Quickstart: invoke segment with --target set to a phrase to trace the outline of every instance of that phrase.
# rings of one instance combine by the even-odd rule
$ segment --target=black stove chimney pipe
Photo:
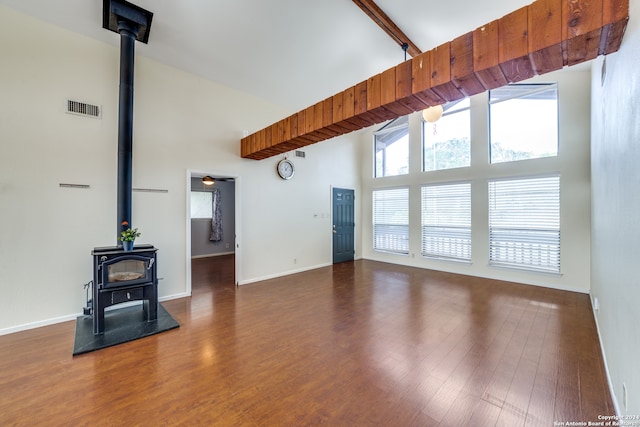
[[[138,32],[138,25],[123,20],[118,22],[118,31],[121,37],[120,52],[120,74],[119,97],[118,134],[117,210],[118,234],[131,226],[132,206],[132,143],[133,121],[134,73],[134,64],[135,42]],[[118,238],[118,246],[123,244]]]
[[[120,76],[119,99],[118,134],[118,159],[117,216],[117,245],[122,247],[122,243],[119,239],[120,232],[132,226],[131,222],[132,212],[132,144],[133,122],[134,72],[135,41],[148,42],[149,34],[153,13],[143,9],[124,0],[103,0],[103,28],[119,33],[121,38],[120,49]]]

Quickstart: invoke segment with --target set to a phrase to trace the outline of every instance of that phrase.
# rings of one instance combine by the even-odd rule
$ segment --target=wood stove
[[[105,324],[105,309],[110,306],[130,301],[143,301],[144,320],[149,321],[157,320],[158,293],[157,288],[157,249],[151,245],[138,245],[131,251],[125,251],[119,246],[95,248],[92,252],[93,258],[93,298],[92,302],[93,318],[93,334],[100,334],[104,332]]]
[[[103,28],[120,34],[120,75],[118,124],[117,219],[118,235],[132,224],[132,164],[134,57],[136,40],[147,44],[153,13],[123,0],[103,0]],[[131,251],[124,251],[122,242],[118,241],[117,246],[96,248],[92,251],[93,259],[93,300],[86,310],[93,313],[93,334],[103,334],[105,327],[105,308],[124,302],[142,300],[145,320],[150,321],[157,320],[158,300],[156,264],[156,249],[151,245],[138,245]]]

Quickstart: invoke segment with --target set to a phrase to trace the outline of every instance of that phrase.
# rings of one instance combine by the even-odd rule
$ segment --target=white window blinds
[[[408,188],[399,188],[395,189],[373,190],[373,250],[403,254],[409,254],[409,223]]]
[[[192,191],[191,194],[191,203],[190,201],[191,217],[192,219],[201,218],[212,219],[212,193],[209,191]]]
[[[489,216],[490,264],[495,265],[559,273],[560,269],[560,176],[550,176],[537,178],[489,181]]]
[[[434,185],[422,187],[422,256],[467,261],[471,261],[471,183],[458,183],[445,185]]]

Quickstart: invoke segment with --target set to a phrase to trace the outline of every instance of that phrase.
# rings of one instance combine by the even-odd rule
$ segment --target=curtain
[[[223,237],[222,218],[221,197],[221,193],[219,189],[215,188],[212,192],[212,224],[211,232],[209,241],[218,242],[222,241]]]

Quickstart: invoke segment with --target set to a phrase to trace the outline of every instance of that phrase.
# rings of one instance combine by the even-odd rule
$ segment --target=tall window
[[[382,177],[408,174],[409,170],[409,129],[408,116],[403,116],[391,122],[374,134],[375,154],[375,177]]]
[[[489,182],[489,218],[490,264],[495,265],[559,273],[560,269],[560,176],[553,176],[524,179],[497,180]]]
[[[445,185],[432,185],[422,187],[422,256],[467,261],[471,261],[471,183],[458,183]]]
[[[490,141],[491,163],[495,163],[554,156],[558,154],[558,93],[557,84],[512,84],[490,91],[489,99],[490,117]]]
[[[423,121],[423,171],[432,171],[470,166],[470,98],[465,98],[461,100],[445,104],[443,116],[436,123],[430,123]]]
[[[373,190],[373,244],[374,250],[401,254],[409,254],[409,217],[408,188],[399,188],[395,189]]]

